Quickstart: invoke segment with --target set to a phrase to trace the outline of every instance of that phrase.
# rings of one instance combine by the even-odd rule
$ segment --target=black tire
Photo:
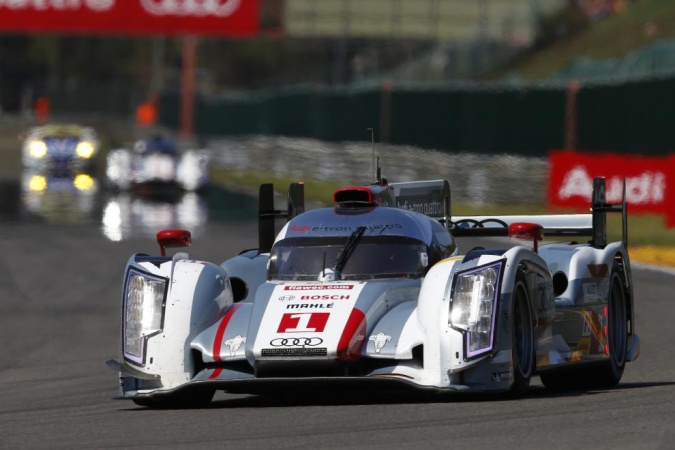
[[[607,343],[609,351],[609,358],[601,362],[569,369],[558,372],[542,373],[540,378],[545,387],[554,390],[576,390],[599,389],[611,389],[620,383],[625,367],[628,335],[626,299],[626,293],[620,270],[615,266],[610,276],[610,293],[608,301],[608,332]]]
[[[528,289],[524,281],[519,277],[515,285],[513,293],[513,298],[511,330],[511,339],[513,370],[513,382],[508,392],[510,397],[521,397],[525,395],[529,387],[530,382],[536,367],[534,329],[534,323],[530,306]]]
[[[132,399],[136,405],[155,409],[198,409],[206,407],[210,404],[216,390],[208,389],[200,389],[178,394],[167,394],[159,396],[147,397],[141,397]]]
[[[610,279],[610,296],[608,300],[608,337],[609,359],[601,364],[594,373],[595,386],[602,388],[612,388],[619,384],[625,368],[628,335],[626,301],[626,295],[622,278],[618,270],[613,270]]]

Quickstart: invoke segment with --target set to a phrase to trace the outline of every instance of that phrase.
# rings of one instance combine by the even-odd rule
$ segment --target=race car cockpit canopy
[[[309,211],[294,218],[285,226],[271,250],[268,279],[317,279],[327,269],[336,272],[341,279],[359,279],[405,277],[422,277],[435,262],[457,253],[457,246],[448,231],[437,221],[421,214],[396,208],[375,207],[356,209],[326,208]]]
[[[179,152],[178,147],[173,140],[160,136],[152,136],[151,138],[140,140],[134,144],[134,151],[137,153],[158,153],[173,156],[177,155]]]

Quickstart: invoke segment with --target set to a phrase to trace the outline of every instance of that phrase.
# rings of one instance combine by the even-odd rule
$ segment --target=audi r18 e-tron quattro
[[[120,360],[107,362],[120,376],[120,396],[151,407],[207,405],[216,391],[259,394],[329,388],[336,390],[411,388],[434,391],[500,393],[522,397],[536,374],[548,388],[611,388],[619,383],[627,362],[638,358],[639,340],[635,332],[631,271],[625,239],[621,242],[606,242],[606,212],[623,211],[625,224],[625,205],[607,205],[604,194],[604,178],[595,179],[591,214],[481,217],[451,217],[449,182],[441,180],[346,187],[334,193],[335,206],[304,211],[303,184],[292,184],[287,211],[274,210],[272,185],[261,185],[259,204],[259,249],[246,251],[220,264],[192,260],[185,252],[164,257],[165,248],[190,245],[189,231],[165,230],[157,233],[162,256],[133,255],[127,263],[122,291]],[[460,250],[459,239],[488,236],[494,247]],[[539,244],[544,235],[591,238],[587,243],[563,242]],[[277,235],[273,222],[282,215],[288,220]],[[528,241],[515,246],[509,237]]]

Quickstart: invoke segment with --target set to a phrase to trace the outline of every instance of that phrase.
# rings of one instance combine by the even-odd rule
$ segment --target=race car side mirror
[[[533,241],[533,250],[536,254],[538,251],[538,241],[543,240],[543,229],[542,225],[524,222],[514,222],[509,225],[508,232],[509,237],[516,239]]]
[[[187,247],[191,245],[191,234],[189,230],[173,229],[168,229],[157,232],[157,241],[160,247],[161,256],[165,256],[165,249],[170,248]]]

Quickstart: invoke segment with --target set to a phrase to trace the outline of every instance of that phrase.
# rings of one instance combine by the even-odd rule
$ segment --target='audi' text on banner
[[[257,33],[259,26],[259,11],[258,0],[0,0],[0,31],[39,33],[55,32],[60,33],[130,35],[185,35],[251,36]]]
[[[664,214],[667,218],[667,226],[675,228],[675,156],[667,157],[647,157],[626,155],[591,153],[584,153],[572,151],[554,151],[549,154],[549,165],[550,171],[547,194],[549,204],[556,207],[588,208],[591,198],[593,177],[605,176],[607,189],[606,196],[608,203],[621,203],[624,179],[626,183],[626,198],[630,212]]]

